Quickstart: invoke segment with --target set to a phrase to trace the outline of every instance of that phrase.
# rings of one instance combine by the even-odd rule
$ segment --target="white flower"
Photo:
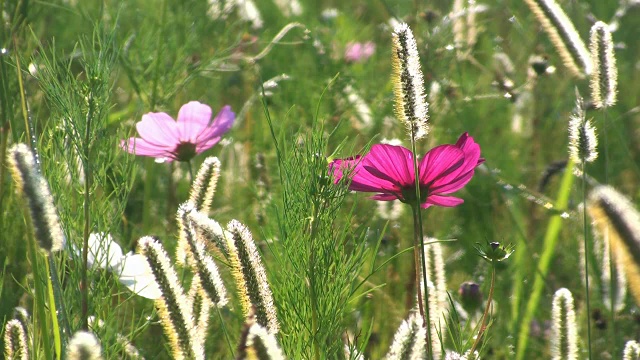
[[[118,277],[119,281],[131,291],[140,296],[150,299],[158,299],[162,294],[154,278],[150,267],[144,256],[130,252],[124,255],[120,246],[114,242],[110,234],[98,233],[92,233],[89,237],[89,241],[88,266],[94,268],[101,268],[110,271]]]

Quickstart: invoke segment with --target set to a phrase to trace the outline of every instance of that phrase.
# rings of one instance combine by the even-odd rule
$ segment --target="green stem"
[[[589,289],[589,268],[588,264],[589,252],[588,244],[589,240],[587,213],[586,208],[583,207],[583,226],[584,236],[583,240],[584,244],[585,287],[587,314],[586,318],[587,320],[588,349],[588,356],[589,360],[592,358],[591,353],[592,353],[591,348],[591,313]],[[583,204],[586,204],[586,181],[585,162],[583,158],[582,163],[582,188]],[[610,294],[610,298],[613,305],[613,294]]]
[[[473,355],[477,348],[486,329],[486,321],[488,316],[492,301],[495,285],[495,265],[492,261],[492,271],[490,288],[488,296],[487,303],[482,319],[480,328],[478,334],[470,351],[470,355],[473,359]]]
[[[33,358],[37,360],[39,350],[38,341],[42,341],[44,352],[44,359],[52,359],[52,349],[47,325],[45,305],[46,301],[45,292],[42,285],[44,281],[38,260],[38,246],[35,241],[31,228],[26,230],[29,232],[27,244],[27,249],[31,264],[32,270],[34,277],[34,303],[33,307],[34,315],[34,322],[33,326],[34,330]]]
[[[422,221],[420,207],[421,196],[420,189],[420,178],[415,139],[415,135],[412,127],[411,136],[411,149],[413,156],[414,173],[416,197],[416,203],[412,204],[412,208],[414,216],[414,259],[421,258],[422,277],[424,288],[424,301],[422,298],[419,274],[420,274],[418,263],[416,261],[416,283],[419,306],[423,320],[423,323],[426,328],[426,338],[428,359],[433,359],[433,349],[431,329],[431,320],[429,305],[429,292],[426,268],[426,262],[424,248],[424,241]]]
[[[516,354],[516,360],[524,360],[528,343],[530,331],[530,324],[536,313],[545,284],[545,278],[549,271],[550,264],[555,252],[556,247],[563,220],[560,215],[553,215],[548,224],[543,243],[543,251],[538,264],[538,271],[536,271],[533,285],[527,305],[520,324]],[[562,178],[557,200],[555,206],[558,209],[566,209],[568,205],[569,197],[574,178],[573,173],[574,163],[569,160]]]
[[[51,275],[51,270],[56,270],[50,268],[49,261],[51,254],[48,254],[45,263],[45,267],[47,271],[47,288],[49,308],[49,312],[52,324],[52,329],[54,344],[56,355],[56,359],[60,360],[62,352],[62,343],[60,333],[60,328],[56,312],[56,304],[50,273]]]
[[[232,344],[227,330],[219,307],[215,305],[217,313],[220,320],[221,327],[225,336],[226,341],[228,346],[231,353],[231,357],[235,359],[234,348]]]
[[[82,307],[81,312],[81,322],[83,330],[88,330],[88,257],[89,239],[91,227],[91,221],[90,202],[91,198],[90,193],[92,181],[91,165],[90,158],[92,134],[92,122],[94,114],[95,99],[93,97],[93,92],[89,92],[88,99],[88,108],[86,118],[86,123],[83,147],[83,170],[84,174],[83,209],[84,217],[83,242],[82,261],[83,265],[82,269],[81,286]]]
[[[609,249],[609,271],[610,275],[609,292],[611,301],[610,305],[611,323],[611,342],[610,340],[612,354],[617,354],[616,343],[615,307],[614,297],[614,286],[613,282],[614,276],[614,261],[610,241],[607,241],[607,245]],[[604,170],[605,184],[608,185],[609,183],[608,173],[609,161],[608,134],[608,129],[607,106],[603,109],[604,125],[603,123],[604,152]]]

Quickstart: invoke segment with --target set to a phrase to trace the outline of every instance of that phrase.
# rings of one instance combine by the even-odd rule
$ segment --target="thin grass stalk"
[[[585,286],[585,290],[587,313],[586,320],[587,318],[587,331],[588,353],[588,358],[592,359],[591,340],[591,316],[589,278],[589,269],[588,265],[589,249],[588,247],[589,229],[587,218],[587,213],[586,209],[583,209],[583,229],[584,237],[583,235],[584,248]],[[582,163],[582,193],[583,203],[586,203],[587,196],[586,185],[586,174],[585,170],[586,162],[583,156]],[[614,302],[612,297],[612,310]],[[611,250],[609,247],[609,254],[611,254]],[[612,291],[609,296],[613,296]]]
[[[540,257],[535,275],[533,286],[530,293],[530,297],[520,323],[520,328],[518,334],[516,352],[516,360],[524,360],[529,339],[530,331],[530,324],[536,315],[543,289],[545,288],[545,279],[549,271],[550,264],[555,252],[556,247],[563,220],[560,215],[554,215],[549,221],[543,242],[543,251]],[[568,205],[571,189],[574,179],[573,170],[574,166],[574,162],[570,159],[567,163],[566,169],[561,181],[560,187],[555,205],[556,209],[566,209]]]
[[[469,353],[470,354],[474,354],[479,344],[486,329],[486,322],[491,306],[495,285],[495,274],[496,272],[494,263],[492,263],[492,268],[491,281],[489,293],[487,299],[487,304],[484,311],[479,331],[477,336]]]

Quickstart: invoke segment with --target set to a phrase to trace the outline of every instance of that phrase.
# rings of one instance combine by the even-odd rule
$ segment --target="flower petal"
[[[121,147],[126,151],[132,154],[142,156],[159,157],[163,157],[170,156],[174,148],[149,143],[149,142],[143,139],[139,138],[133,138],[133,137],[126,140],[121,140]]]
[[[430,188],[430,191],[435,194],[446,194],[454,192],[460,189],[466,185],[470,181],[474,174],[473,169],[459,176],[450,182],[441,184],[440,186],[434,186]]]
[[[201,151],[203,151],[213,146],[218,142],[220,137],[228,131],[232,126],[235,120],[235,114],[229,105],[225,105],[218,113],[211,124],[201,129],[200,133],[196,135],[195,142],[197,144],[202,144],[207,147]]]
[[[160,146],[174,146],[178,144],[180,135],[177,124],[170,116],[165,113],[147,113],[142,116],[142,120],[136,124],[136,128],[140,137],[152,144]]]
[[[377,194],[373,196],[372,195],[371,199],[381,201],[391,201],[400,199],[395,195],[393,194]]]
[[[183,105],[179,111],[177,123],[179,125],[180,133],[180,140],[184,142],[188,142],[196,144],[199,135],[204,129],[210,125],[210,123],[212,112],[211,108],[207,105],[196,101],[192,101]]]
[[[420,181],[421,186],[432,186],[434,182],[441,180],[454,179],[458,173],[457,171],[464,162],[464,152],[456,146],[447,144],[436,147],[427,152],[421,162],[419,167]],[[450,176],[454,174],[454,178]]]
[[[385,144],[375,144],[365,158],[362,165],[364,169],[374,176],[394,184],[400,188],[410,187],[414,185],[415,180],[414,175],[414,170],[411,151],[401,146],[396,146]]]
[[[161,298],[162,294],[156,282],[151,269],[148,263],[143,255],[129,253],[124,256],[121,269],[119,274],[117,274],[120,282],[133,292],[140,296],[150,299],[156,299]]]
[[[425,209],[433,205],[445,207],[454,207],[463,203],[465,200],[455,197],[451,197],[435,195],[431,195],[427,198],[426,202],[420,206]]]

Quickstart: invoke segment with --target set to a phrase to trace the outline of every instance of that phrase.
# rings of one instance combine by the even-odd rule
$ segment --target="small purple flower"
[[[223,107],[211,122],[212,111],[209,106],[196,101],[192,101],[182,106],[180,110],[176,121],[165,113],[146,113],[136,125],[140,138],[131,138],[121,141],[121,147],[126,151],[136,155],[154,157],[158,162],[187,161],[218,143],[223,135],[231,128],[235,119],[235,114],[228,105]]]
[[[375,43],[368,41],[370,42],[360,43],[359,42],[353,43],[348,43],[345,52],[344,57],[347,62],[361,62],[366,60],[374,54],[375,50]]]
[[[383,201],[399,200],[406,203],[413,203],[415,199],[415,178],[412,152],[404,147],[385,144],[376,144],[371,149],[369,153],[361,157],[334,160],[329,166],[329,172],[333,174],[336,184],[346,175],[350,178],[349,189],[354,191],[378,193],[371,199]],[[434,205],[446,207],[453,207],[463,203],[462,199],[444,195],[452,193],[460,189],[470,181],[477,166],[485,161],[480,156],[480,147],[467,133],[463,133],[455,144],[440,145],[427,152],[418,164],[420,191],[421,197],[420,202],[423,209]]]

